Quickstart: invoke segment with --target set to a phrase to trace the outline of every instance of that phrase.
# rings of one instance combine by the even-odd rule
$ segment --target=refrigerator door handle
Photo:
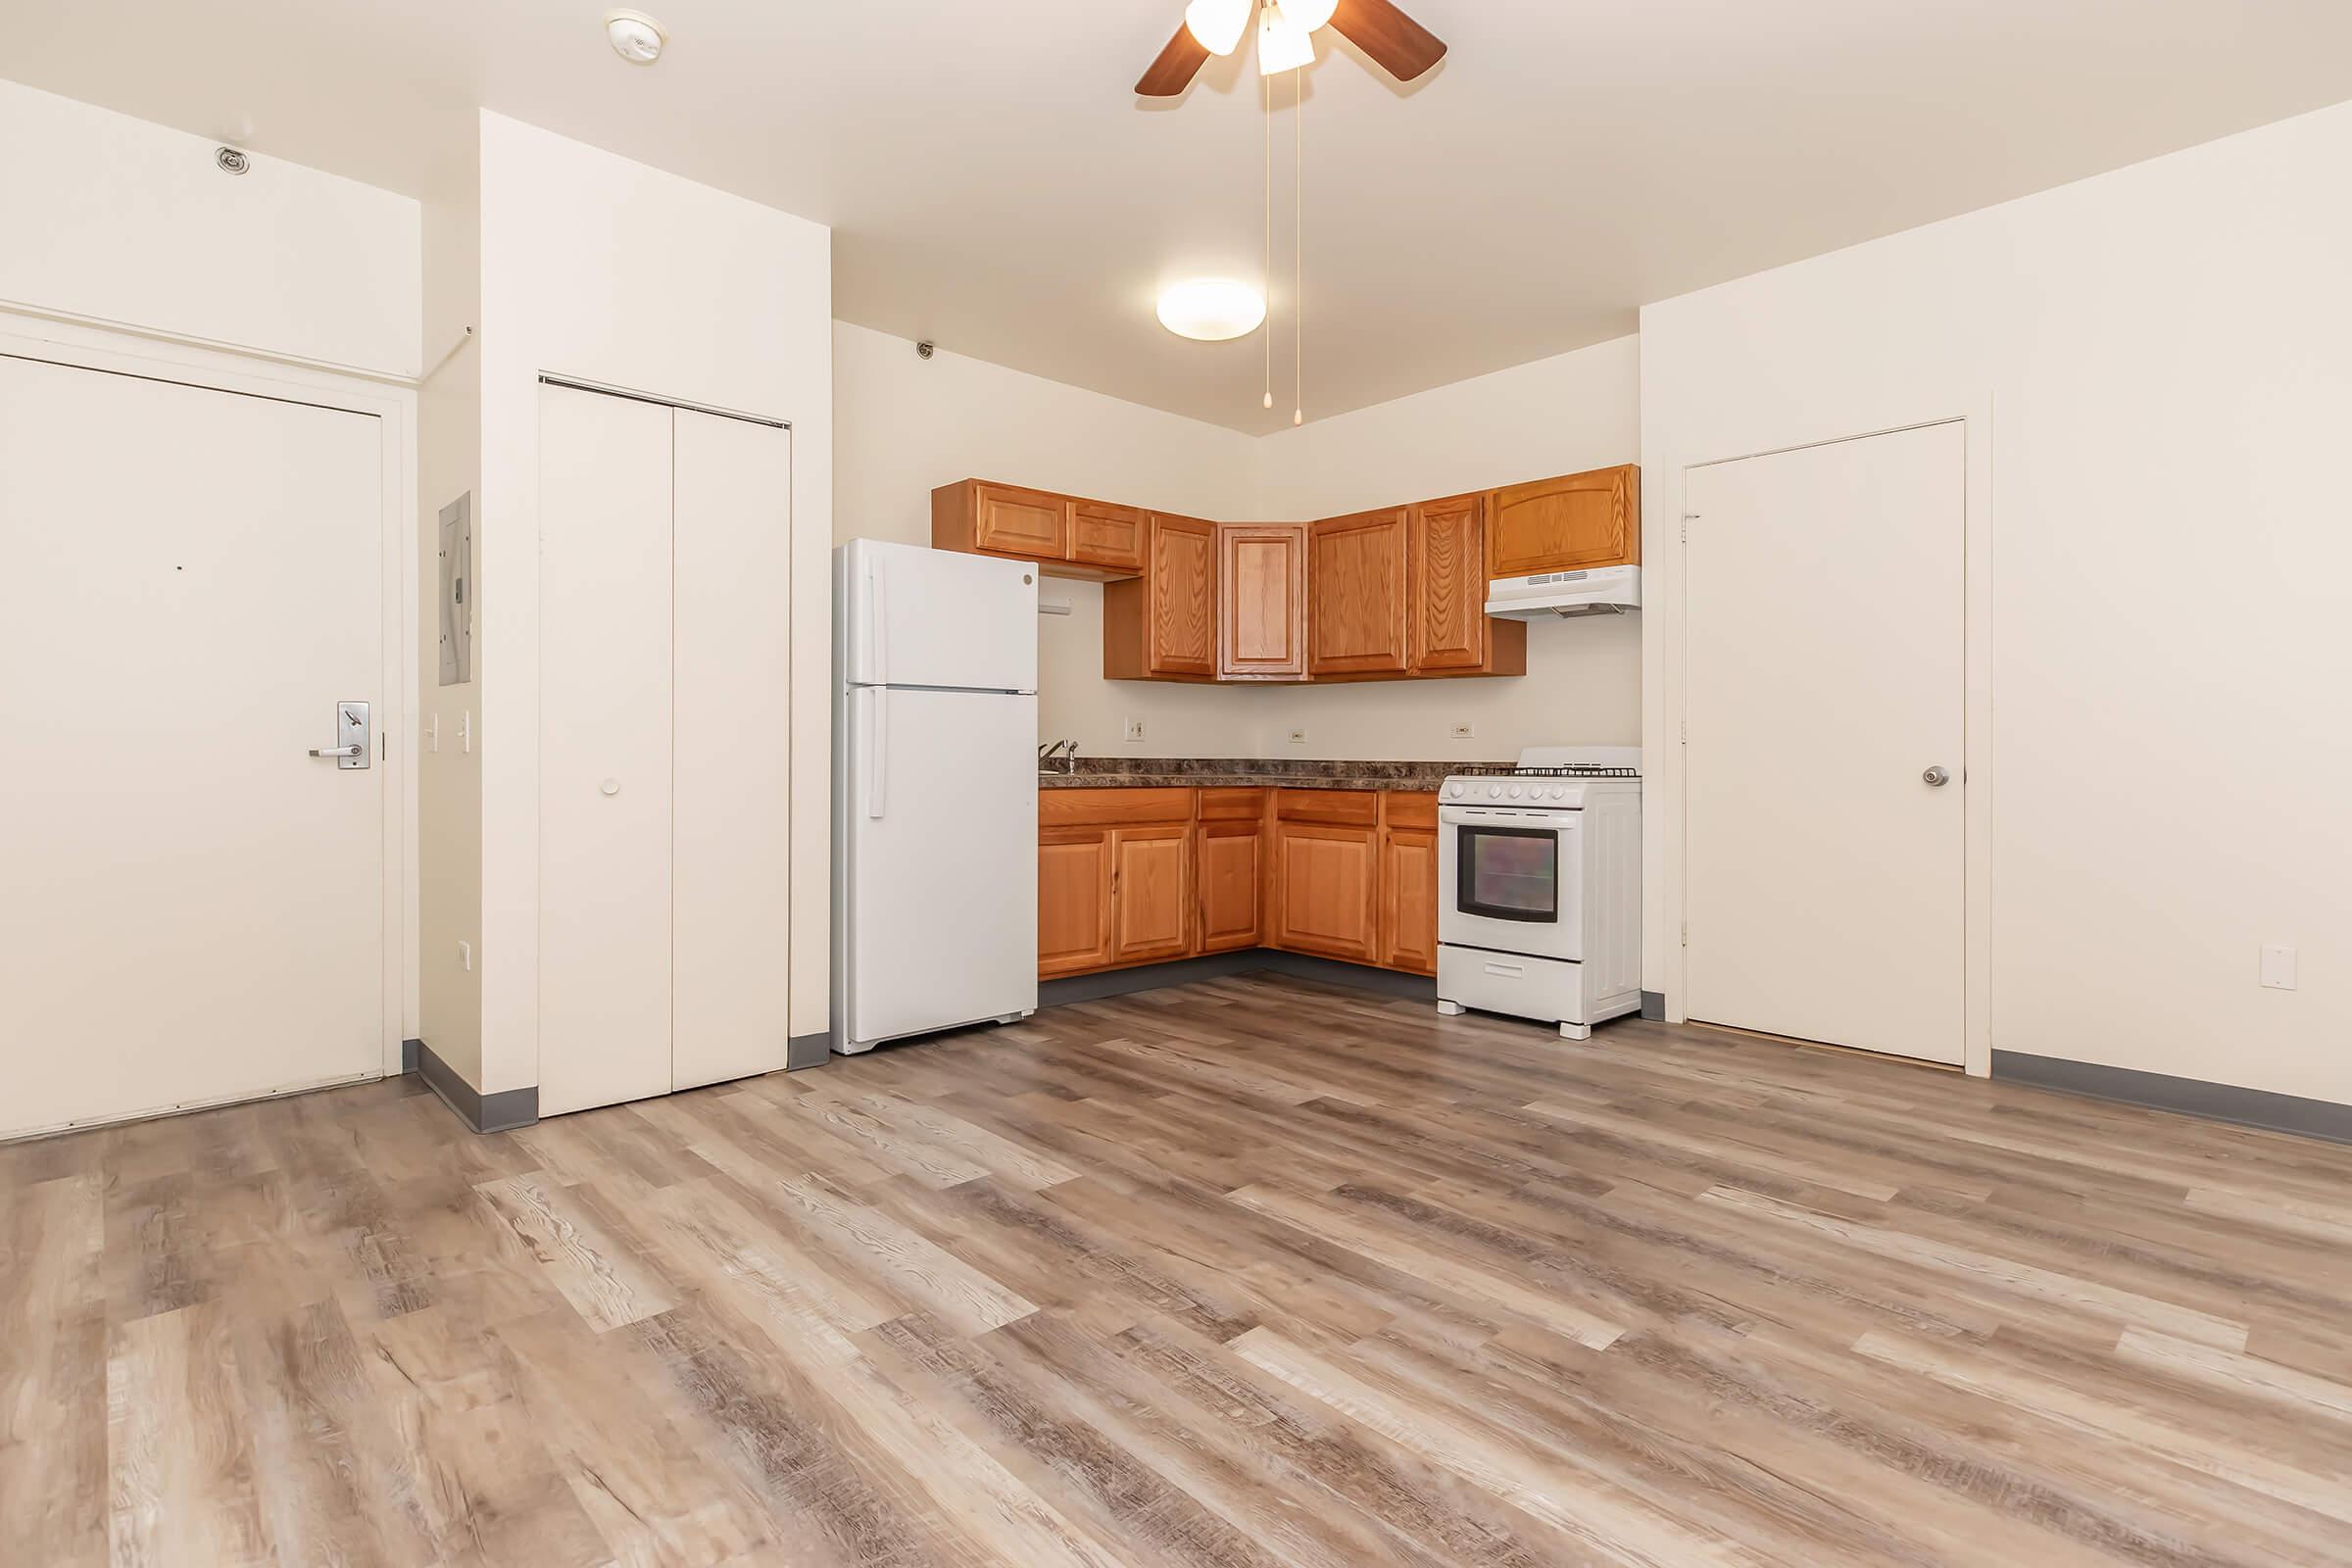
[[[887,633],[887,605],[885,567],[881,559],[869,560],[867,577],[870,645],[873,666],[872,681],[878,685],[887,685],[890,679],[889,670]]]
[[[872,727],[871,726],[867,811],[869,818],[879,819],[885,816],[887,806],[888,729],[887,688],[870,688],[865,694],[870,700]]]

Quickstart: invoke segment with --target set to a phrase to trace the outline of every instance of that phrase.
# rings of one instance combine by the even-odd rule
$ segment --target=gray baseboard
[[[2101,1064],[1997,1050],[1991,1053],[1992,1078],[2270,1130],[2352,1144],[2352,1105]]]
[[[819,1032],[810,1034],[791,1037],[788,1041],[786,1070],[793,1071],[824,1064],[830,1057],[830,1032]]]
[[[402,1063],[401,1070],[403,1075],[416,1074],[418,1070],[419,1054],[422,1049],[422,1040],[413,1038],[402,1041]]]
[[[534,1124],[538,1119],[538,1088],[534,1086],[483,1096],[421,1042],[417,1042],[417,1073],[438,1098],[476,1133],[503,1132]]]
[[[1663,1021],[1666,1016],[1663,993],[1644,990],[1640,993],[1640,1004],[1639,1016],[1644,1020]]]
[[[1431,978],[1266,949],[1251,949],[1043,982],[1039,986],[1039,1006],[1100,1000],[1200,981],[1256,972],[1273,972],[1348,986],[1404,999],[1436,1001],[1436,985]]]

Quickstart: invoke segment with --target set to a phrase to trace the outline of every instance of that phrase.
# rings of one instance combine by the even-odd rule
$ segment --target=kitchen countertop
[[[1435,790],[1446,776],[1471,766],[1494,765],[1469,760],[1439,761],[1390,761],[1244,759],[1144,759],[1080,757],[1073,772],[1040,770],[1040,789],[1125,787],[1274,787],[1348,790]]]

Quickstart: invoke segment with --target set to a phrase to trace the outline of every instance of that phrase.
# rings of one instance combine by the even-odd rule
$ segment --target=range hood
[[[1484,612],[1490,616],[1525,620],[1629,612],[1641,607],[1640,567],[1621,565],[1493,579]]]

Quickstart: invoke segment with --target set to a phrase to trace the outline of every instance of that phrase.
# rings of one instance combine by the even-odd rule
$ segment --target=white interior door
[[[539,1023],[540,1113],[548,1115],[666,1093],[672,1085],[672,411],[664,406],[543,384],[540,409],[541,591],[541,850]]]
[[[783,1069],[788,1055],[791,562],[789,431],[778,427],[681,409],[674,412],[674,585],[679,613],[674,628],[675,917],[672,1088],[681,1089]]]
[[[386,760],[351,770],[306,753],[337,744],[337,703],[368,701],[378,738],[387,715],[381,435],[376,416],[14,357],[0,357],[0,1134],[110,1119],[380,1074],[394,1015],[386,982]]]
[[[1964,1051],[1964,621],[1965,425],[1952,422],[1693,468],[1688,474],[1686,1012],[1695,1019],[1957,1065]]]

